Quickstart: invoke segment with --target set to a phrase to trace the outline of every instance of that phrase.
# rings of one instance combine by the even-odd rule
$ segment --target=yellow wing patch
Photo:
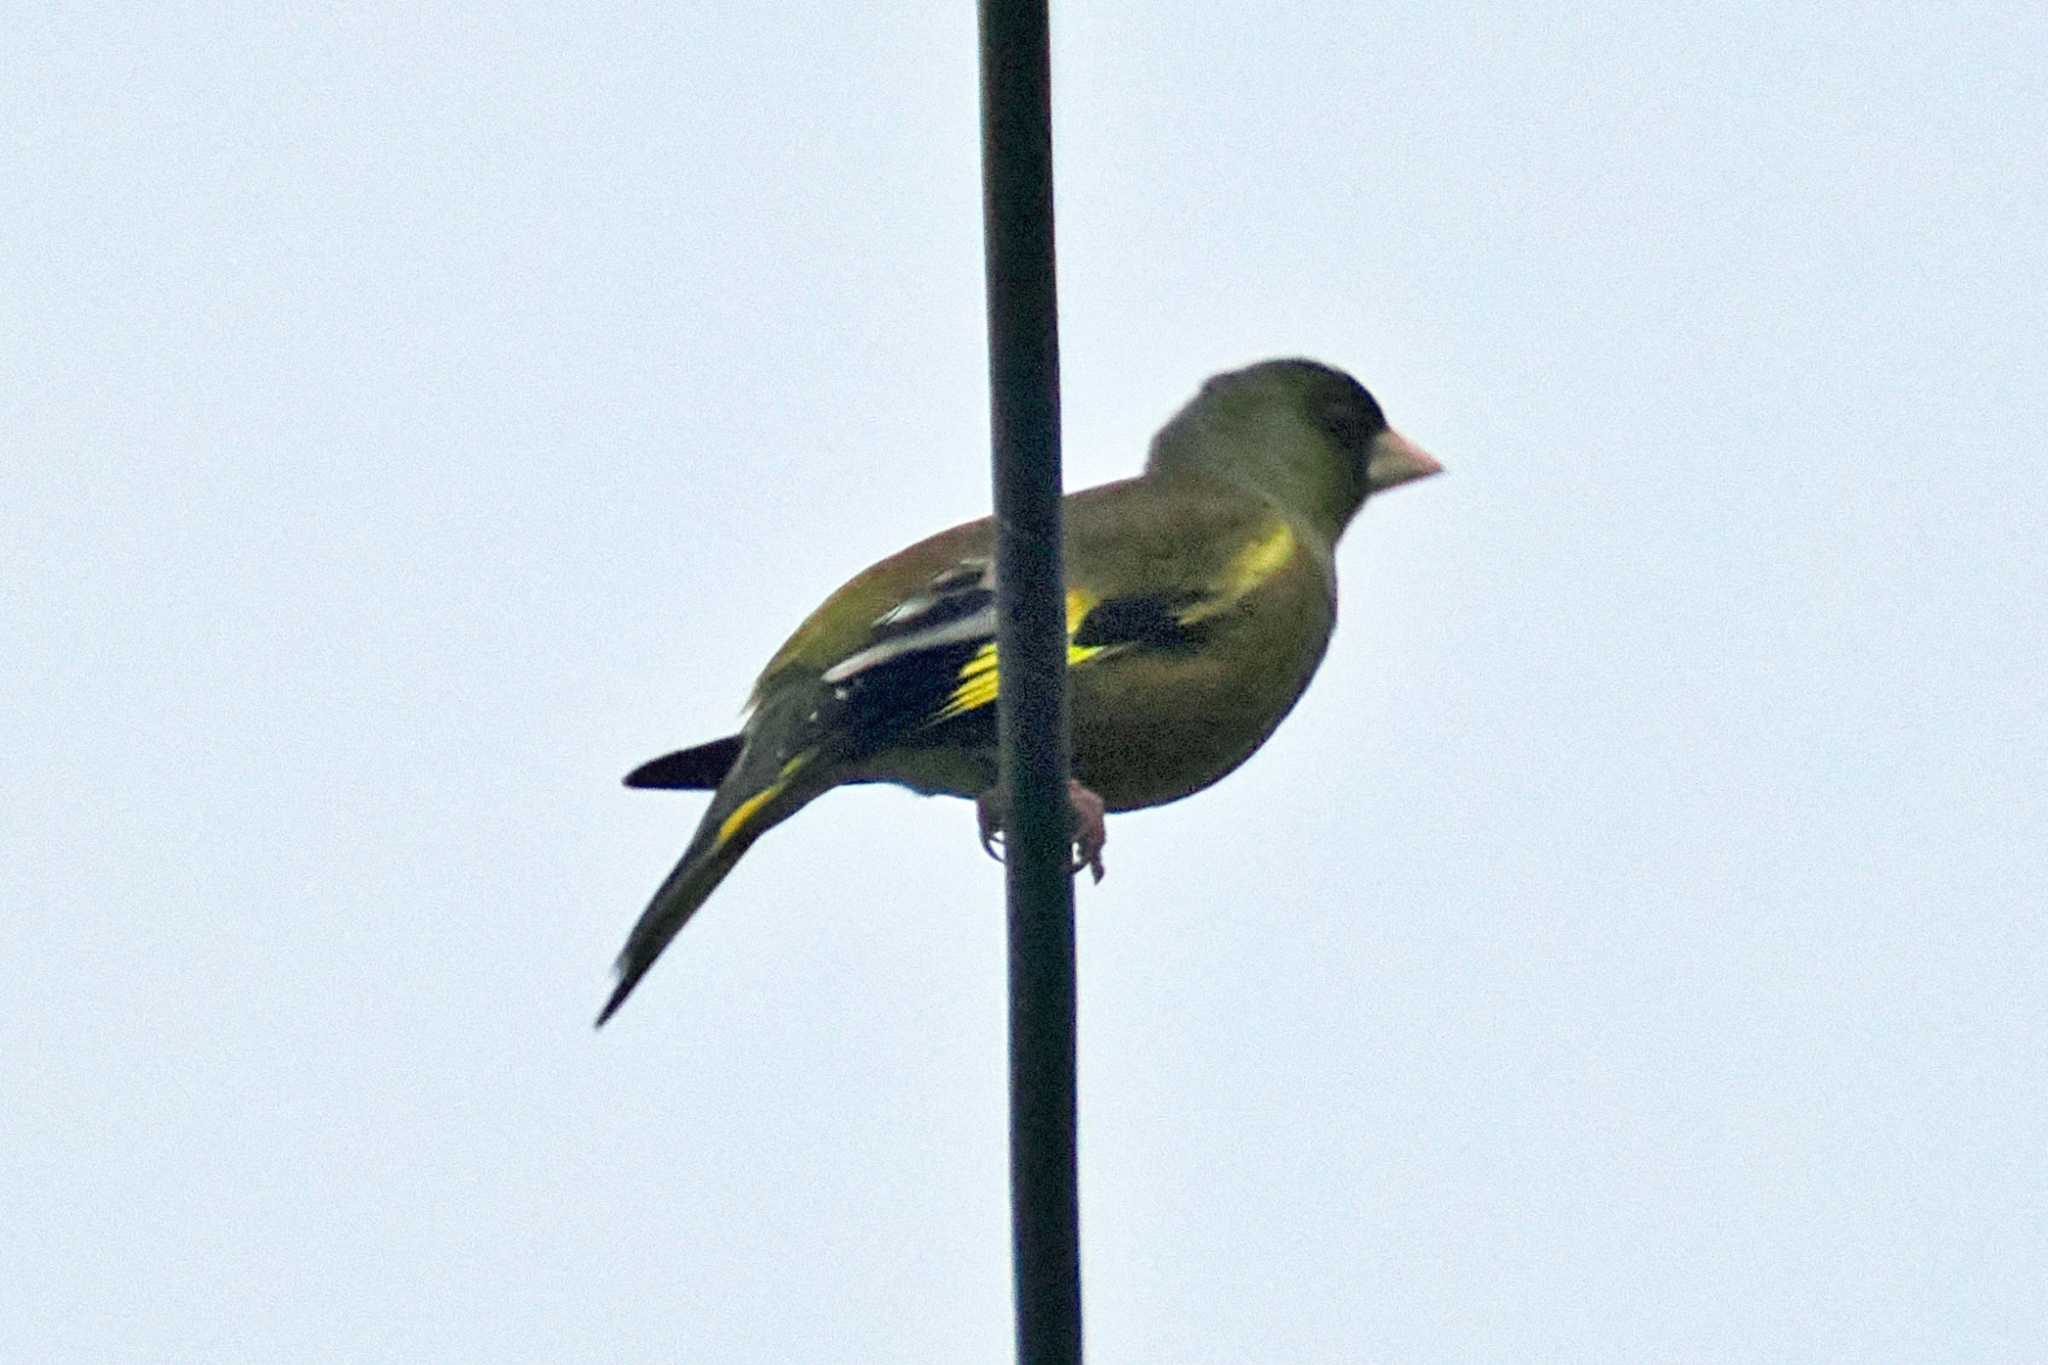
[[[1286,565],[1292,558],[1296,549],[1296,537],[1290,524],[1280,520],[1271,532],[1247,545],[1232,561],[1224,575],[1232,595],[1240,595],[1254,587]]]
[[[957,686],[927,723],[936,724],[994,702],[999,690],[996,646],[992,642],[983,646],[959,669]],[[1067,661],[1070,668],[1085,662],[1101,652],[1106,646],[1079,646],[1071,643],[1071,638],[1098,601],[1095,597],[1079,589],[1070,589],[1067,594],[1066,627],[1069,638]]]
[[[1188,622],[1204,620],[1228,608],[1287,565],[1295,556],[1299,544],[1290,524],[1281,519],[1270,531],[1246,544],[1224,567],[1219,576],[1219,592],[1187,611],[1181,619]]]
[[[959,682],[944,704],[933,714],[932,724],[994,702],[998,689],[996,647],[991,643],[980,648],[959,671]]]

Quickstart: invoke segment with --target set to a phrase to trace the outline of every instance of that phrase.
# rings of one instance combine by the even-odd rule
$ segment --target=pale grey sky
[[[755,670],[817,598],[870,559],[987,505],[972,7],[529,7],[490,15],[172,4],[20,12],[0,53],[0,754],[0,1109],[0,1358],[30,1360],[993,1360],[1009,1348],[999,881],[962,803],[840,792],[765,840],[602,1035],[588,1029],[623,935],[686,838],[701,799],[621,790],[629,766],[730,725]],[[2048,947],[2043,652],[2048,13],[2014,5],[1060,6],[1055,60],[1069,485],[1131,473],[1150,431],[1213,370],[1299,353],[1351,368],[1451,472],[1373,505],[1342,548],[1343,624],[1316,686],[1261,757],[1208,795],[1112,823],[1108,881],[1081,890],[1083,1176],[1089,1343],[1099,1361],[2018,1361],[2048,1358]]]

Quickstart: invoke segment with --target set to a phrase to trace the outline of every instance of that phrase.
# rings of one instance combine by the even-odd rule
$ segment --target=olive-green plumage
[[[1390,430],[1374,399],[1349,376],[1314,362],[1284,359],[1217,376],[1154,438],[1143,475],[1067,496],[1063,504],[1073,776],[1111,811],[1165,804],[1211,784],[1244,762],[1294,706],[1324,654],[1336,614],[1335,542],[1368,495],[1436,471],[1437,463]],[[805,620],[762,671],[742,734],[652,761],[626,779],[638,787],[716,787],[711,804],[686,852],[636,925],[619,960],[620,982],[597,1021],[602,1025],[756,837],[835,785],[886,780],[924,792],[978,798],[996,785],[993,530],[986,519],[944,531],[858,573]]]

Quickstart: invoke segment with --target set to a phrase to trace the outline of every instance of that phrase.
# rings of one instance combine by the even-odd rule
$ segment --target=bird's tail
[[[819,793],[801,779],[812,755],[806,753],[778,765],[767,756],[743,752],[719,787],[683,857],[661,885],[633,929],[616,963],[617,985],[595,1021],[599,1028],[616,1012],[654,962],[760,835],[783,820]]]

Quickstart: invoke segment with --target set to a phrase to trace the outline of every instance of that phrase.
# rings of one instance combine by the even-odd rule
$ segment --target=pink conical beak
[[[1367,478],[1370,491],[1376,493],[1421,478],[1441,472],[1443,467],[1440,462],[1396,431],[1389,427],[1374,438],[1372,451],[1367,461]]]

